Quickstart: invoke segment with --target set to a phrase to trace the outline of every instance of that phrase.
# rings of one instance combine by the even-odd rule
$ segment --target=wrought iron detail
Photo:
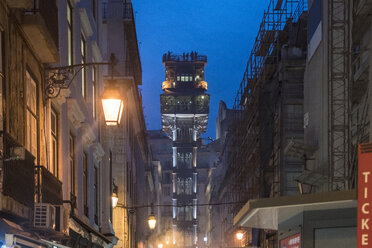
[[[111,76],[113,78],[113,68],[117,63],[117,61],[114,54],[111,54],[109,62],[97,62],[93,63],[77,64],[68,66],[58,67],[54,67],[46,68],[45,72],[46,74],[46,82],[44,91],[46,100],[58,97],[63,89],[68,89],[73,82],[77,75],[86,67],[93,66],[106,65],[110,66]]]

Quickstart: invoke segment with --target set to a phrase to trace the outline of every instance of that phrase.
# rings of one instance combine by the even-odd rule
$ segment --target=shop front
[[[299,248],[303,247],[310,248],[348,248],[357,247],[357,194],[355,190],[350,191],[342,191],[326,192],[303,195],[276,197],[278,198],[266,198],[248,201],[245,205],[234,218],[234,225],[269,230],[276,230],[278,233],[278,246],[281,248]]]

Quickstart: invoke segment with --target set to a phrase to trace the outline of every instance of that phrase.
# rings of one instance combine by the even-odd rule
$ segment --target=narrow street
[[[371,210],[372,136],[371,118],[372,60],[372,0],[155,0],[0,0],[0,248],[298,248],[372,248]]]

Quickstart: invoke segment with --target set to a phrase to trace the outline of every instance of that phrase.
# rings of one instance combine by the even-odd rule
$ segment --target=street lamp
[[[118,202],[118,187],[114,184],[116,183],[113,183],[113,187],[112,200],[112,207],[115,208],[117,206]]]
[[[156,218],[153,212],[151,212],[150,216],[148,218],[148,223],[149,227],[151,230],[155,229],[156,223]]]
[[[236,234],[236,238],[240,241],[242,240],[244,235],[242,230],[240,227]]]
[[[110,62],[105,62],[77,64],[73,65],[58,67],[50,67],[45,70],[47,74],[45,86],[45,100],[56,98],[58,97],[63,89],[68,89],[80,71],[81,72],[85,67],[92,66],[105,65],[109,65],[111,70],[111,78],[113,78],[113,68],[117,62],[113,53],[110,57]],[[118,87],[115,86],[113,82],[109,82],[105,88],[102,97],[102,102],[106,125],[112,126],[120,124],[120,121],[123,110],[123,100],[120,94]]]
[[[115,87],[113,82],[110,82],[109,84],[104,90],[101,101],[102,101],[103,110],[105,118],[106,125],[111,126],[115,126],[119,124],[120,124],[120,122],[123,110],[124,103],[119,91],[118,87]]]

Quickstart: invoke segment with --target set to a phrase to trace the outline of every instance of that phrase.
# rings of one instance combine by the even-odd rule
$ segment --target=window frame
[[[27,67],[25,74],[26,80],[25,84],[26,94],[26,121],[25,130],[26,128],[25,135],[25,146],[28,151],[37,159],[38,155],[38,128],[39,124],[38,117],[38,83],[34,76],[32,72]],[[29,82],[32,82],[33,86],[35,92],[33,92],[34,102],[32,103],[29,102],[30,93],[29,92],[30,89]],[[33,124],[29,121],[28,117],[32,118],[35,126],[34,132],[30,129],[32,129],[31,125]],[[35,105],[30,107],[29,104]],[[35,136],[33,137],[33,138],[31,136]]]
[[[74,47],[73,44],[74,44],[73,40],[74,40],[73,30],[74,20],[73,16],[74,10],[72,5],[69,0],[68,2],[67,0],[67,11],[66,15],[67,25],[67,47],[68,51],[67,52],[68,56],[67,61],[68,65],[70,65],[74,64],[74,50],[73,52]]]
[[[84,99],[86,100],[87,98],[87,71],[85,67],[83,66],[81,69],[81,93]],[[87,56],[87,42],[82,32],[81,37],[81,64],[86,64]]]
[[[71,195],[76,196],[76,155],[75,150],[76,138],[70,131],[69,138],[69,157],[70,175],[70,191]]]
[[[88,209],[89,201],[89,166],[88,159],[88,155],[84,150],[83,155],[83,196],[83,201],[84,215],[88,217],[89,219],[89,207]]]
[[[59,178],[59,133],[58,131],[59,127],[58,122],[59,124],[59,117],[58,113],[55,108],[51,105],[50,112],[50,131],[51,151],[51,165],[50,172],[57,178]],[[54,116],[54,127],[53,124],[52,117]],[[54,128],[54,133],[53,131]]]

